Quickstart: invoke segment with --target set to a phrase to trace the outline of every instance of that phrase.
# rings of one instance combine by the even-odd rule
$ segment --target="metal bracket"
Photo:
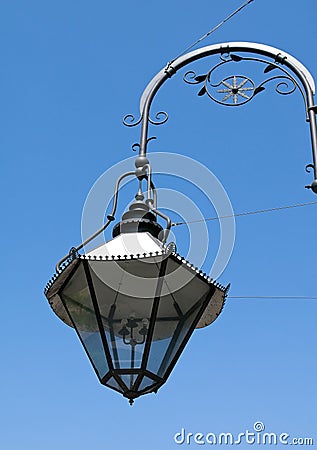
[[[252,85],[252,81],[247,77],[241,77],[240,84],[232,77],[232,82],[228,81],[228,85],[221,90],[229,90],[223,94],[229,95],[235,105],[243,104],[265,89],[263,85],[269,81],[279,79],[276,89],[278,93],[286,95],[293,92],[297,88],[302,93],[305,103],[305,110],[310,127],[314,172],[314,179],[317,180],[317,131],[316,122],[317,106],[314,101],[315,85],[312,75],[304,65],[290,54],[270,46],[251,42],[229,42],[207,46],[190,52],[175,59],[160,71],[150,82],[145,89],[140,100],[140,118],[136,121],[133,115],[127,115],[125,119],[129,127],[141,124],[141,134],[139,148],[139,155],[145,157],[147,150],[149,123],[158,125],[166,122],[168,117],[166,113],[157,113],[156,118],[162,120],[154,121],[150,118],[150,110],[153,99],[161,86],[179,70],[191,63],[213,55],[220,55],[223,64],[226,60],[223,55],[232,55],[231,60],[236,63],[243,59],[267,63],[265,74],[274,69],[279,69],[283,74],[276,77],[272,77],[258,85]],[[285,90],[279,89],[287,84],[287,80],[292,84],[290,88]],[[253,55],[247,58],[239,56],[246,53]],[[206,88],[202,88],[201,95],[207,92]],[[225,104],[224,100],[219,102],[221,104]],[[263,59],[262,57],[269,58],[269,60]],[[243,88],[249,90],[246,93]],[[249,97],[250,92],[254,93]],[[246,101],[237,101],[242,99]]]

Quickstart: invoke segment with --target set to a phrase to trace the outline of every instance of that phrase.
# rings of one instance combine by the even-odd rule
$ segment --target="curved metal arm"
[[[310,124],[310,129],[312,148],[313,164],[309,166],[314,169],[314,180],[310,188],[317,194],[317,135],[316,120],[317,106],[314,102],[315,86],[314,80],[307,68],[294,57],[276,48],[262,44],[245,42],[228,42],[207,46],[188,53],[178,58],[170,63],[155,76],[148,85],[141,96],[140,105],[140,119],[138,123],[142,122],[139,155],[144,156],[146,155],[148,139],[148,127],[151,122],[150,117],[150,109],[153,100],[160,87],[180,69],[193,62],[206,57],[217,54],[224,55],[233,52],[243,52],[252,53],[272,58],[275,63],[285,66],[293,72],[301,83],[305,97],[306,113],[307,120]]]
[[[169,235],[172,224],[171,219],[166,215],[160,211],[155,208],[152,204],[152,202],[151,200],[147,202],[147,203],[150,209],[156,214],[163,218],[166,222],[167,223],[166,228],[164,232],[164,236],[162,240],[162,243],[165,244]]]
[[[150,182],[150,186],[153,194],[153,197],[154,207],[157,208],[157,193],[156,188],[151,178]]]
[[[104,231],[115,218],[114,216],[116,211],[118,199],[119,187],[123,179],[129,176],[136,175],[136,171],[131,171],[125,173],[118,178],[116,182],[114,191],[113,204],[111,212],[107,217],[108,221],[98,230],[92,235],[88,238],[82,243],[76,247],[72,247],[71,251],[58,262],[56,266],[56,270],[57,274],[61,269],[61,266],[71,255],[75,253],[75,254]]]

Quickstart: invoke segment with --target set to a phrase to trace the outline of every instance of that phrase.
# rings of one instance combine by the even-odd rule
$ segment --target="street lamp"
[[[219,105],[236,107],[248,103],[274,82],[276,93],[284,95],[299,91],[303,98],[311,135],[313,162],[306,166],[307,171],[313,170],[315,180],[307,187],[317,194],[317,140],[316,117],[317,107],[314,102],[315,85],[311,74],[297,59],[278,49],[266,45],[242,42],[231,42],[204,47],[186,54],[171,62],[152,79],[141,96],[139,120],[131,115],[124,116],[124,124],[131,127],[141,124],[140,143],[134,145],[140,149],[135,162],[135,169],[121,175],[115,186],[112,211],[107,217],[107,222],[87,240],[73,249],[57,264],[56,273],[45,288],[45,294],[57,316],[75,329],[101,383],[123,394],[132,404],[135,398],[147,393],[156,392],[166,381],[194,330],[211,324],[222,311],[228,289],[214,281],[177,254],[175,244],[166,242],[172,225],[170,218],[158,208],[156,191],[147,154],[149,124],[161,124],[166,122],[168,117],[165,112],[156,113],[156,121],[151,118],[150,109],[154,97],[162,85],[182,68],[202,58],[220,57],[207,73],[197,75],[192,69],[184,75],[184,82],[199,86],[198,96],[206,96]],[[135,199],[112,231],[113,239],[96,248],[83,254],[78,253],[107,228],[115,219],[120,185],[123,179],[133,177],[137,182]],[[242,63],[255,63],[263,65],[264,80],[254,81],[248,76],[231,72],[224,76],[224,69],[233,68]],[[158,217],[165,221],[165,229],[158,221]]]

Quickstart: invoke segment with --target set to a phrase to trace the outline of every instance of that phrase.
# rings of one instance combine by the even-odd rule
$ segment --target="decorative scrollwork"
[[[140,144],[138,143],[134,143],[131,147],[134,152],[135,152],[140,149]]]
[[[122,120],[124,125],[128,127],[132,127],[136,126],[140,124],[142,120],[142,116],[141,115],[137,121],[135,117],[133,114],[128,114],[124,116]]]
[[[156,125],[161,125],[167,122],[168,118],[168,114],[164,111],[160,111],[156,113],[155,118],[155,119],[150,118],[152,117],[148,117],[148,120],[151,124]],[[135,116],[132,114],[127,114],[122,120],[124,125],[128,127],[134,127],[138,125],[142,122],[143,117],[141,116],[136,120]]]
[[[281,75],[277,75],[279,76],[272,77],[268,79],[263,82],[255,89],[259,91],[259,92],[265,90],[264,85],[269,82],[276,80],[278,80],[278,82],[275,87],[275,90],[278,94],[283,95],[289,95],[293,93],[296,89],[298,87],[296,81],[291,77]],[[282,86],[284,87],[282,91]]]
[[[151,124],[156,125],[161,125],[167,122],[168,118],[168,114],[164,111],[160,111],[155,115],[155,119],[157,120],[154,120],[149,117],[148,119]]]
[[[139,143],[134,143],[131,147],[134,152],[137,152],[135,151],[140,150],[141,146]],[[147,139],[147,145],[150,141],[155,140],[158,138],[156,136],[153,136]]]
[[[247,103],[251,100],[258,94],[266,89],[265,85],[270,82],[276,81],[275,91],[279,94],[284,95],[290,95],[298,88],[302,95],[306,105],[306,97],[301,87],[296,80],[285,68],[281,66],[282,61],[278,60],[271,62],[267,60],[255,57],[244,57],[234,54],[224,53],[220,55],[220,61],[210,70],[206,74],[198,75],[192,70],[185,73],[183,79],[188,84],[203,84],[197,96],[202,96],[206,94],[210,99],[219,104],[226,106],[239,106]],[[242,61],[254,61],[265,64],[264,73],[266,74],[277,69],[282,73],[271,77],[257,84],[249,77],[242,75],[230,75],[218,81],[214,81],[218,69],[228,63],[239,63]]]
[[[191,71],[186,72],[183,78],[184,81],[188,84],[198,84],[205,80],[207,75],[197,76],[196,72],[191,70]]]
[[[310,169],[314,170],[315,168],[314,164],[307,164],[305,168],[305,169],[307,173],[311,173],[311,170]]]
[[[277,93],[281,94],[282,95],[288,95],[292,93],[296,90],[296,85],[293,80],[289,79],[285,77],[279,77],[280,79],[285,78],[293,84],[293,86],[291,87],[289,87],[289,83],[284,81],[285,82],[279,82],[276,86],[275,88]],[[286,91],[280,90],[281,85],[282,86],[285,86],[287,90]],[[274,79],[273,77],[272,79]]]

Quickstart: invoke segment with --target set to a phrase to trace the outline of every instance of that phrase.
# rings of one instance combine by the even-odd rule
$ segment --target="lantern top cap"
[[[123,233],[119,235],[102,245],[86,253],[86,256],[95,257],[110,257],[113,255],[134,255],[148,253],[154,253],[158,251],[160,254],[165,247],[160,240],[151,235],[149,232],[137,232],[133,233]]]

